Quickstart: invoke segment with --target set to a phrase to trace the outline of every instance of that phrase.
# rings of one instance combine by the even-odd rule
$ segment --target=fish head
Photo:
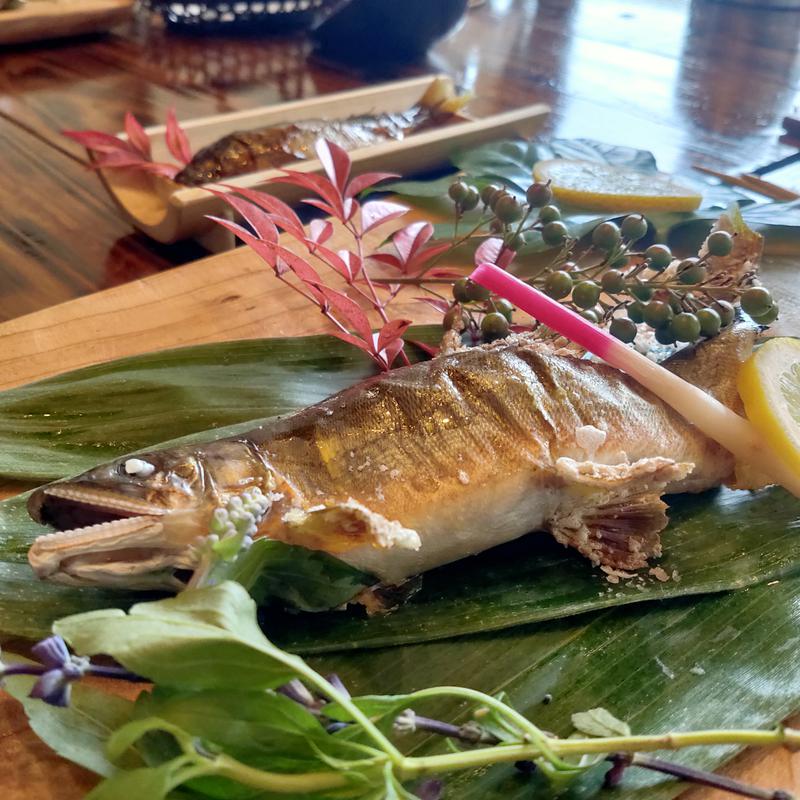
[[[178,588],[197,564],[198,556],[193,544],[208,533],[214,511],[231,496],[255,485],[263,489],[270,476],[245,442],[223,441],[202,449],[185,448],[150,452],[119,459],[90,470],[74,478],[51,483],[34,491],[28,501],[29,514],[38,522],[54,527],[56,532],[40,536],[29,549],[28,558],[37,576],[72,585],[118,585],[130,588]]]

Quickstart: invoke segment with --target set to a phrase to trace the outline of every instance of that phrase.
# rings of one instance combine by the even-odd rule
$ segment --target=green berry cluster
[[[590,321],[608,326],[610,333],[625,343],[633,343],[643,324],[652,329],[656,340],[661,344],[690,343],[714,336],[734,321],[736,301],[757,322],[767,326],[778,317],[778,307],[766,288],[752,285],[752,276],[746,276],[740,284],[732,284],[728,277],[715,284],[708,271],[712,258],[730,256],[735,243],[733,235],[721,229],[710,234],[706,242],[706,256],[678,260],[665,244],[653,244],[641,251],[635,245],[648,234],[648,223],[641,214],[629,214],[619,224],[608,220],[597,225],[591,233],[591,244],[576,256],[576,241],[570,239],[548,183],[532,183],[523,202],[502,187],[492,184],[479,189],[459,179],[450,186],[449,195],[455,204],[457,217],[481,205],[484,213],[491,215],[480,223],[489,227],[488,235],[503,236],[503,250],[519,251],[531,231],[538,231],[545,244],[560,248],[550,265],[529,282],[552,298],[569,306]],[[513,307],[467,279],[461,279],[453,285],[453,302],[444,319],[445,327],[469,332],[474,340],[490,340],[509,335]]]
[[[452,329],[467,333],[473,341],[491,341],[509,336],[514,307],[509,301],[492,295],[488,290],[467,278],[461,278],[453,284],[453,303],[443,317],[443,327],[447,330]]]

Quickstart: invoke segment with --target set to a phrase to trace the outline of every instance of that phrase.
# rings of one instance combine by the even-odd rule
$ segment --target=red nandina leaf
[[[431,237],[434,231],[433,226],[427,222],[422,221],[412,223],[406,226],[395,233],[392,238],[392,242],[396,249],[404,266],[411,260],[414,255]]]
[[[85,131],[65,130],[61,132],[66,136],[72,139],[87,149],[101,153],[111,153],[120,151],[139,154],[131,143],[109,134],[98,131],[90,130]]]
[[[387,265],[399,270],[402,271],[403,267],[403,263],[399,256],[391,253],[373,253],[368,257],[371,259]]]
[[[346,262],[350,271],[352,278],[356,279],[362,271],[363,267],[363,263],[361,259],[357,254],[347,250],[339,250],[338,254],[341,259]]]
[[[207,189],[213,194],[225,202],[237,211],[251,226],[261,240],[274,244],[278,242],[278,231],[272,220],[271,215],[254,203],[232,194],[218,191],[219,190]]]
[[[312,198],[307,198],[300,201],[317,208],[329,215],[334,216],[343,221],[343,218],[337,215],[335,208],[323,200]]]
[[[397,319],[387,322],[379,331],[376,348],[379,352],[387,348],[389,344],[400,338],[411,325],[411,320]]]
[[[318,288],[330,305],[337,317],[363,339],[372,342],[372,332],[370,324],[365,314],[359,305],[343,293],[319,283]]]
[[[114,152],[96,153],[91,167],[97,169],[106,168],[141,167],[151,163],[144,160],[140,154],[127,151],[118,151]]]
[[[351,198],[346,198],[343,203],[343,207],[345,219],[347,221],[351,220],[355,215],[359,209],[360,205],[355,199]]]
[[[432,357],[436,357],[440,351],[440,347],[430,345],[426,343],[416,340],[409,340],[407,341],[420,349],[428,355]]]
[[[412,300],[428,304],[441,313],[445,313],[450,309],[450,304],[446,301],[433,297],[414,297]]]
[[[302,257],[287,248],[278,245],[275,249],[278,256],[285,261],[298,278],[311,288],[319,290],[319,294],[325,294],[321,291],[324,286],[320,276],[316,270]]]
[[[177,120],[174,109],[170,108],[167,114],[165,138],[166,144],[171,154],[180,162],[185,165],[191,161],[192,157],[192,151],[187,137]]]
[[[315,145],[315,151],[332,185],[338,189],[340,201],[344,199],[344,193],[351,168],[351,162],[348,154],[344,149],[332,142],[324,139],[319,139]]]
[[[275,246],[258,238],[238,224],[229,220],[211,215],[207,215],[207,218],[212,220],[230,230],[239,238],[244,242],[276,272],[276,274],[281,274],[277,267],[276,260]]]
[[[439,255],[445,252],[451,248],[451,242],[443,242],[438,244],[432,245],[416,253],[410,261],[406,263],[405,268],[406,272],[411,273],[418,271],[427,263]]]
[[[279,227],[301,240],[305,239],[306,233],[300,220],[294,210],[281,200],[265,192],[237,187],[232,185],[222,184],[225,188],[229,188],[264,209],[272,215],[272,221]]]
[[[503,240],[499,238],[488,238],[482,242],[476,250],[474,256],[474,262],[476,266],[485,263],[495,264],[498,257],[503,247]]]
[[[363,204],[361,208],[361,215],[362,233],[366,234],[369,231],[385,223],[404,215],[410,209],[403,205],[387,201],[375,200]]]
[[[416,253],[412,259],[405,265],[406,272],[411,274],[420,271],[427,263],[443,253],[447,252],[452,246],[449,242],[442,242],[439,244],[433,244]]]
[[[283,175],[274,178],[269,182],[286,183],[302,187],[315,193],[325,201],[334,211],[333,215],[344,222],[344,212],[342,199],[336,186],[331,183],[328,179],[318,175],[285,170]]]
[[[510,265],[517,252],[509,248],[505,248],[500,253],[495,263],[498,266],[505,269]]]
[[[129,141],[143,157],[150,159],[151,155],[151,145],[149,137],[133,114],[128,110],[125,115],[125,120],[124,125]]]
[[[331,331],[331,335],[335,336],[340,339],[355,346],[374,357],[373,348],[371,342],[366,342],[359,338],[351,334],[337,330]]]
[[[137,168],[143,171],[173,179],[181,171],[180,167],[171,164],[155,162],[142,162]]]
[[[437,267],[429,270],[426,275],[433,278],[457,279],[465,276],[463,271],[451,268],[443,267]]]
[[[390,368],[402,350],[404,349],[405,343],[402,338],[398,338],[387,344],[384,350],[387,366]]]
[[[354,178],[350,182],[345,191],[345,197],[354,197],[366,189],[384,180],[402,177],[398,174],[377,172],[363,174]]]
[[[352,283],[354,275],[350,261],[342,256],[342,253],[337,253],[321,245],[315,245],[312,252],[319,257],[330,266],[345,279],[348,283]],[[341,252],[346,253],[346,251]]]
[[[323,244],[333,236],[333,225],[330,220],[314,219],[309,224],[309,239],[316,244]]]

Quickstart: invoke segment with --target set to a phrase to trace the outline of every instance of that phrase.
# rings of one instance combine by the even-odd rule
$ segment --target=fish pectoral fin
[[[647,566],[648,558],[661,556],[660,532],[667,526],[666,505],[660,497],[668,484],[683,479],[693,468],[694,464],[677,462],[664,458],[647,458],[628,464],[609,465],[592,462],[578,462],[568,458],[560,458],[555,465],[559,475],[568,484],[565,500],[547,526],[558,542],[576,549],[596,564],[617,569],[639,569]]]
[[[415,550],[420,547],[421,541],[417,532],[403,526],[400,522],[388,519],[351,498],[344,502],[307,508],[290,508],[282,517],[280,526],[267,532],[269,536],[287,543],[331,553],[342,553],[366,545],[384,549],[396,547]]]

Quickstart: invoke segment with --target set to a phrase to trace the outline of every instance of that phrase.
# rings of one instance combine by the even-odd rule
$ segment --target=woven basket
[[[251,33],[281,33],[308,29],[328,7],[341,4],[341,0],[151,0],[152,7],[159,9],[168,27],[172,29],[201,34]]]

